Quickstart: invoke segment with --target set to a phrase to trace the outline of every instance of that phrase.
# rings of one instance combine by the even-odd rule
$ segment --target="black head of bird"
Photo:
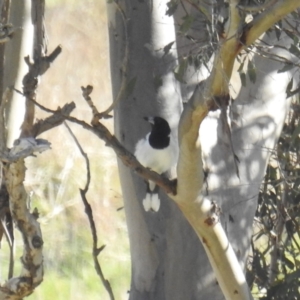
[[[155,149],[162,149],[167,148],[170,142],[170,135],[171,131],[170,127],[168,123],[165,119],[161,117],[156,116],[154,117],[144,117],[145,120],[149,122],[152,126],[152,129],[149,138],[149,142],[151,146]]]

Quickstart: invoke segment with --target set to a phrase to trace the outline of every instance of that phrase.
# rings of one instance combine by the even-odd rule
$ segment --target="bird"
[[[137,142],[134,153],[136,158],[143,166],[161,174],[171,169],[176,163],[178,154],[177,145],[174,139],[171,135],[171,129],[168,122],[164,118],[157,116],[145,117],[143,118],[151,124],[151,131],[143,138]],[[150,211],[157,212],[160,207],[160,200],[158,196],[158,187],[153,181],[147,181],[147,186],[146,195],[143,201],[143,204],[145,211]]]

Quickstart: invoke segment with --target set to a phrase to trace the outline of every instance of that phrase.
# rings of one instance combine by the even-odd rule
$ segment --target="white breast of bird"
[[[148,140],[150,132],[146,137],[142,139],[137,143],[136,148],[135,155],[138,161],[145,167],[147,167],[156,172],[161,174],[167,171],[176,164],[177,160],[177,156],[176,145],[175,146],[172,137],[171,137],[169,146],[163,149],[155,149],[150,146]]]

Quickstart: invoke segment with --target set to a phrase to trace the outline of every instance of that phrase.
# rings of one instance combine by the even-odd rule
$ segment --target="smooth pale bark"
[[[200,291],[197,281],[200,276],[201,267],[207,259],[205,256],[199,256],[201,244],[197,237],[174,203],[161,193],[162,201],[160,210],[158,214],[150,214],[143,211],[142,202],[146,189],[145,182],[119,163],[120,175],[123,192],[130,242],[132,262],[132,282],[130,290],[130,299],[185,299],[189,295],[199,300]],[[176,53],[163,55],[162,48],[175,40],[174,28],[172,19],[165,16],[165,2],[159,1],[161,19],[151,19],[151,13],[157,9],[155,2],[149,8],[147,2],[128,1],[125,12],[130,46],[127,78],[137,77],[137,81],[133,93],[126,99],[122,99],[115,111],[116,134],[124,145],[133,152],[135,143],[149,131],[149,125],[142,120],[142,116],[157,114],[174,118],[171,122],[173,126],[177,123],[181,110],[180,86],[173,76],[172,69],[176,63]],[[124,26],[121,16],[110,11],[110,39],[114,96],[118,93],[118,89],[120,85],[120,71],[122,59],[125,32],[121,33]],[[151,35],[154,30],[161,31],[170,28],[163,40],[157,41],[158,34]],[[164,85],[156,91],[154,83],[154,76],[162,77]],[[112,9],[114,4],[108,4],[108,10]]]
[[[11,3],[10,23],[12,23],[15,29],[14,37],[6,44],[5,53],[5,74],[3,84],[4,89],[12,87],[22,90],[22,81],[24,76],[28,71],[28,67],[23,60],[25,56],[32,55],[33,43],[33,27],[31,23],[31,1],[17,0],[13,0]],[[10,147],[13,145],[13,141],[20,136],[20,128],[24,120],[25,108],[25,101],[23,96],[18,93],[14,92],[10,100],[10,105],[8,109],[8,118],[7,131],[8,129],[7,146]]]
[[[255,85],[248,81],[246,88],[242,88],[236,100],[233,101],[231,116],[232,120],[232,138],[234,150],[240,161],[238,164],[240,179],[236,174],[233,155],[228,138],[218,111],[210,113],[201,125],[200,136],[205,168],[208,173],[207,186],[203,192],[205,196],[218,204],[221,208],[220,219],[229,241],[235,252],[241,266],[245,266],[252,232],[252,224],[257,204],[257,200],[260,186],[265,174],[268,159],[275,146],[277,140],[280,134],[289,105],[285,91],[288,84],[295,71],[284,73],[276,73],[284,65],[261,57],[257,55],[253,57],[257,67],[257,79]],[[286,46],[293,41],[285,37],[278,43],[274,36],[272,41],[268,38],[268,42]],[[296,60],[286,51],[275,49],[271,51],[290,59]],[[204,293],[208,298],[212,295]],[[204,266],[208,271],[210,266]],[[299,81],[294,77],[295,82]]]
[[[240,160],[240,180],[236,174],[233,156],[229,143],[229,139],[223,128],[217,112],[208,116],[202,124],[201,133],[201,142],[204,158],[204,167],[208,169],[208,196],[204,198],[206,191],[203,187],[203,169],[201,165],[201,147],[197,140],[199,125],[209,110],[205,107],[196,109],[204,93],[204,102],[214,95],[219,96],[229,92],[227,85],[234,65],[234,56],[227,56],[233,46],[235,54],[239,52],[238,40],[232,39],[220,51],[214,63],[213,75],[206,90],[199,89],[190,105],[185,111],[180,128],[180,139],[181,153],[178,169],[178,195],[174,197],[206,246],[204,228],[198,226],[212,211],[211,202],[215,201],[223,210],[218,214],[222,221],[209,231],[208,239],[214,236],[220,238],[209,245],[215,247],[208,254],[222,288],[228,289],[224,293],[227,299],[246,299],[250,297],[237,257],[243,267],[245,262],[259,187],[263,178],[268,157],[268,151],[262,151],[262,147],[273,147],[280,132],[287,108],[284,93],[289,80],[289,73],[280,79],[279,91],[265,99],[266,90],[278,79],[273,70],[281,68],[265,60],[259,63],[261,70],[258,75],[257,83],[242,90],[240,97],[233,105],[233,116],[232,137],[235,151]],[[141,201],[145,194],[145,184],[120,163],[120,174],[129,233],[132,262],[132,279],[130,299],[222,299],[223,295],[219,288],[207,257],[198,239],[174,204],[169,201],[164,201],[158,214],[148,214],[143,211]],[[158,114],[165,116],[180,114],[179,103],[180,99],[178,85],[172,78],[172,64],[166,63],[169,55],[160,55],[163,48],[175,39],[174,35],[168,34],[165,41],[158,44],[154,29],[164,30],[167,24],[165,19],[154,24],[150,14],[155,15],[156,1],[149,3],[134,1],[120,2],[118,9],[112,10],[113,4],[109,4],[111,59],[112,78],[114,95],[118,94],[122,76],[125,68],[127,79],[137,78],[133,93],[127,98],[123,97],[115,110],[116,134],[124,145],[133,152],[136,141],[149,130],[140,118],[145,115]],[[232,35],[238,28],[239,16],[234,8],[231,12],[233,19],[227,34]],[[153,82],[158,73],[167,87],[167,93],[163,92],[164,86],[157,88]],[[123,61],[124,45],[129,44],[128,64],[124,67]],[[283,107],[277,115],[267,114],[268,110],[274,106],[278,108],[278,102]],[[271,123],[263,122],[257,111],[264,112]],[[238,285],[237,291],[234,286],[230,292],[231,282]],[[265,108],[259,107],[264,104],[269,101]],[[173,83],[171,90],[168,81]],[[119,12],[123,10],[123,19]],[[247,215],[242,214],[247,208]],[[163,1],[158,5],[166,5]],[[221,67],[225,69],[225,73],[221,71]]]
[[[222,214],[222,210],[217,212],[216,205],[222,207],[222,201],[212,195],[207,197],[198,193],[202,187],[203,179],[201,175],[202,165],[193,163],[199,158],[196,153],[201,151],[201,147],[198,141],[198,134],[197,129],[210,108],[212,99],[221,105],[228,97],[228,81],[231,76],[235,57],[242,47],[237,33],[239,28],[238,24],[239,20],[235,10],[236,2],[231,0],[230,12],[231,18],[229,22],[227,39],[221,43],[216,55],[212,72],[206,83],[199,88],[189,102],[181,118],[179,133],[180,155],[178,165],[178,195],[174,198],[177,202],[202,241],[226,299],[248,299],[249,293],[245,287],[245,280],[242,276],[236,260],[232,260],[232,250],[230,240],[227,240],[223,230],[227,231],[226,227],[220,228],[218,219]],[[232,159],[232,165],[235,176],[240,181],[245,178],[238,178],[236,170],[229,132],[223,125],[225,118],[217,125],[222,128],[223,138],[227,144],[227,149],[220,146],[221,151],[226,159],[223,163],[226,169],[230,169],[230,159]],[[286,87],[291,78],[287,76],[280,80],[276,94],[277,100],[285,101],[285,93]],[[277,137],[275,133],[280,132],[282,125],[279,120],[275,125],[276,131],[270,133],[269,144],[273,147]],[[227,174],[223,172],[223,177],[217,179],[224,183],[223,189],[230,189],[224,180]],[[265,155],[261,163],[263,173],[269,155]],[[261,81],[257,79],[268,87],[272,83],[270,79]],[[280,111],[280,118],[284,119],[286,109]],[[251,149],[247,143],[247,155],[251,154]],[[248,168],[249,158],[245,166],[241,163],[241,168]],[[221,161],[217,159],[213,164],[222,165]],[[251,117],[255,118],[255,112],[251,111]],[[244,255],[238,249],[237,256]],[[255,98],[255,89],[250,96]],[[261,93],[261,85],[256,92]],[[249,223],[242,226],[250,228]],[[263,179],[262,175],[258,183],[260,184]],[[243,184],[252,185],[249,181]],[[256,158],[250,157],[257,163]],[[220,196],[224,198],[224,191]],[[231,201],[229,207],[235,203]],[[238,118],[234,121],[238,124]],[[256,24],[254,19],[253,28]],[[245,32],[244,38],[248,37]],[[241,156],[245,158],[244,152]],[[272,78],[277,78],[272,74]],[[206,171],[210,172],[209,167]]]

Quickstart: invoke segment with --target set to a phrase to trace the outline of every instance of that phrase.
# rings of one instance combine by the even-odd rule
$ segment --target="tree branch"
[[[273,5],[268,7],[265,11],[257,15],[251,22],[247,24],[243,31],[243,35],[241,37],[241,41],[245,48],[250,45],[272,26],[277,22],[293,11],[300,7],[300,2],[297,0],[280,0]]]
[[[38,77],[45,73],[49,69],[51,62],[53,62],[56,57],[60,54],[62,50],[61,46],[57,46],[52,53],[48,56],[40,56],[39,58],[36,53],[34,63],[30,62],[29,56],[25,58],[25,62],[26,62],[29,68],[28,72],[24,77],[22,82],[23,84],[23,93],[25,97],[26,101],[26,111],[24,121],[22,125],[22,130],[21,137],[28,137],[32,136],[32,128],[34,120],[34,115],[35,113],[33,100],[34,102],[36,99],[36,90],[38,81]]]
[[[130,168],[140,176],[146,180],[150,180],[154,182],[166,192],[166,193],[176,195],[176,182],[172,181],[145,167],[140,164],[132,153],[128,151],[108,129],[103,124],[99,122],[99,116],[98,111],[89,96],[93,89],[92,86],[87,86],[86,88],[82,87],[83,96],[91,108],[93,114],[92,125],[71,116],[69,116],[69,111],[73,110],[74,103],[66,104],[63,108],[56,111],[48,109],[35,101],[31,99],[32,102],[45,111],[55,114],[46,119],[38,122],[33,127],[33,131],[37,135],[51,127],[57,126],[60,121],[67,120],[77,124],[90,131],[106,143],[105,144],[113,149],[118,158],[122,161],[124,165]],[[51,120],[59,120],[56,122]]]
[[[65,122],[65,125],[76,144],[80,152],[84,158],[86,163],[87,173],[87,179],[86,184],[84,189],[80,189],[80,194],[85,208],[85,212],[87,215],[90,225],[93,241],[93,249],[92,254],[94,262],[95,269],[97,273],[111,300],[115,299],[110,283],[104,276],[101,266],[98,260],[98,256],[104,248],[106,246],[104,245],[98,248],[98,239],[97,232],[93,216],[93,211],[90,204],[86,198],[86,195],[88,191],[91,177],[90,172],[90,165],[89,160],[87,154],[83,150],[75,135],[73,133],[69,126]]]
[[[238,8],[246,12],[253,13],[265,10],[266,8],[270,7],[270,6],[275,4],[278,0],[267,0],[266,2],[260,5],[255,5],[247,4],[249,5],[238,4]]]
[[[42,120],[38,120],[33,126],[31,132],[32,132],[32,136],[35,137],[41,134],[42,133],[62,124],[65,121],[66,117],[70,115],[71,113],[75,108],[75,104],[76,103],[72,102],[68,104],[66,104],[61,108],[59,108],[55,111],[50,111],[54,114]],[[37,101],[32,100],[30,100],[34,103],[39,107],[44,109],[45,108],[36,102]]]
[[[137,160],[134,155],[127,150],[123,146],[114,135],[112,135],[109,131],[104,125],[99,122],[92,126],[83,121],[70,116],[66,116],[66,120],[70,121],[77,124],[90,131],[104,141],[106,145],[112,148],[117,156],[122,162],[126,166],[130,168],[134,171],[140,176],[146,180],[150,180],[154,182],[159,186],[167,193],[172,194],[176,194],[176,186],[173,182],[166,178],[153,171],[142,166]]]
[[[30,69],[23,79],[23,93],[26,99],[26,111],[24,121],[22,125],[21,139],[19,140],[19,144],[14,145],[9,154],[8,160],[4,167],[5,182],[9,196],[9,200],[10,212],[14,222],[22,235],[23,241],[22,269],[19,276],[11,278],[0,287],[0,299],[22,299],[32,293],[35,288],[43,281],[43,257],[42,253],[43,245],[43,241],[40,227],[37,221],[38,215],[37,208],[31,214],[27,206],[28,197],[23,183],[25,179],[25,169],[24,156],[20,157],[20,153],[27,153],[31,154],[34,149],[38,150],[39,146],[44,147],[42,144],[38,145],[37,140],[32,139],[32,131],[34,119],[34,104],[31,100],[35,101],[37,84],[37,78],[48,70],[50,64],[57,56],[61,51],[61,46],[57,47],[49,56],[45,56],[45,37],[43,20],[44,16],[44,0],[32,1],[31,12],[32,22],[34,25],[34,63],[29,62],[29,56],[24,59]],[[46,130],[44,125],[40,122],[35,128],[36,134]],[[0,111],[2,119],[4,101],[3,101]],[[6,152],[6,148],[1,148],[1,154]],[[4,127],[1,119],[0,126]],[[5,136],[1,136],[1,140],[5,139]],[[45,143],[48,148],[50,143]],[[3,162],[6,159],[2,158]]]
[[[123,146],[114,135],[112,135],[108,129],[101,123],[99,121],[99,116],[98,111],[95,106],[90,96],[91,92],[92,94],[93,87],[89,85],[86,88],[82,87],[82,94],[84,98],[89,105],[93,113],[92,126],[82,121],[72,117],[66,117],[66,119],[70,121],[78,124],[96,134],[99,138],[105,142],[105,144],[113,149],[117,156],[123,163],[126,166],[130,168],[136,172],[140,176],[146,180],[150,180],[154,182],[163,189],[167,193],[176,194],[176,186],[174,182],[143,166],[138,162],[134,155],[127,150]]]
[[[38,214],[36,210],[32,213],[29,212],[27,206],[27,194],[23,182],[25,179],[25,169],[24,158],[17,161],[6,166],[5,177],[7,187],[10,197],[10,210],[14,221],[21,233],[23,238],[24,248],[21,261],[23,266],[21,273],[18,277],[11,278],[0,287],[0,298],[3,299],[22,299],[32,293],[33,289],[41,283],[43,279],[43,254],[42,256],[43,241],[39,223],[37,222]]]

